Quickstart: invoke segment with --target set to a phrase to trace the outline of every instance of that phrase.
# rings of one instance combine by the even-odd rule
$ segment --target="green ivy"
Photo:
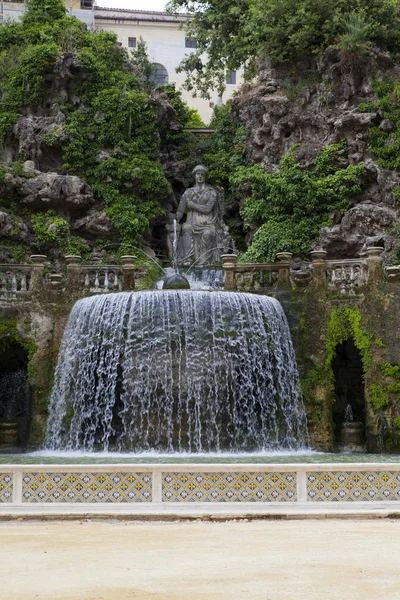
[[[400,170],[400,83],[390,77],[386,77],[381,81],[374,81],[373,86],[378,98],[373,102],[359,104],[358,112],[378,112],[386,119],[392,122],[394,128],[390,131],[385,131],[375,125],[370,128],[369,141],[371,151],[376,155],[378,164],[383,168]],[[394,194],[397,199],[399,191],[394,189]]]
[[[389,398],[387,392],[383,386],[378,384],[371,384],[368,389],[368,395],[367,395],[369,403],[371,404],[375,412],[378,413],[387,408],[389,402]]]
[[[248,194],[242,212],[245,226],[256,231],[251,245],[242,258],[243,262],[264,262],[273,261],[278,251],[289,251],[305,255],[309,252],[311,242],[318,240],[321,227],[333,224],[329,215],[334,211],[344,212],[350,208],[352,198],[361,192],[363,185],[362,180],[365,170],[364,164],[350,165],[344,169],[339,166],[337,154],[345,148],[345,140],[341,143],[329,146],[314,158],[313,168],[305,170],[295,158],[296,145],[283,157],[278,171],[273,173],[265,173],[260,163],[250,167],[238,167],[231,177],[231,184],[240,192]]]
[[[55,215],[54,211],[49,210],[45,213],[39,213],[31,215],[31,220],[36,243],[39,247],[49,245],[55,245],[61,249],[66,249],[68,245],[70,237],[70,228],[68,223],[64,218]]]
[[[392,426],[395,430],[400,431],[400,417],[395,417],[392,421]]]
[[[355,346],[360,353],[364,375],[368,370],[371,365],[372,356],[371,352],[372,340],[372,335],[367,335],[362,326],[362,319],[360,311],[356,308],[347,306],[340,308],[333,308],[328,324],[326,340],[326,354],[325,367],[332,389],[334,384],[334,377],[332,367],[332,362],[336,355],[337,346],[350,338],[353,338]]]
[[[28,363],[28,371],[29,369],[29,364],[37,350],[37,344],[30,338],[23,338],[19,333],[15,319],[6,318],[6,317],[0,314],[0,352],[6,352],[13,343],[16,343],[23,347],[27,353]]]

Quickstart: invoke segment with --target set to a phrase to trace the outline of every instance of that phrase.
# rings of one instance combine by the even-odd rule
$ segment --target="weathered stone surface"
[[[386,252],[390,252],[396,240],[391,233],[400,225],[400,220],[395,210],[387,206],[374,204],[370,200],[357,205],[346,213],[339,224],[321,229],[321,241],[323,246],[328,252],[329,258],[347,258],[364,253],[368,245],[380,245],[384,247]]]
[[[368,140],[371,126],[378,126],[384,131],[391,131],[395,125],[379,112],[361,113],[358,108],[361,103],[373,101],[376,97],[372,80],[390,76],[398,79],[400,69],[387,54],[374,49],[367,55],[346,60],[337,48],[329,47],[319,61],[305,60],[295,68],[296,76],[292,65],[284,65],[277,68],[267,61],[261,65],[258,83],[246,84],[232,102],[233,112],[237,119],[245,124],[247,133],[247,147],[250,158],[255,162],[261,162],[267,172],[276,172],[283,155],[295,144],[300,144],[296,150],[296,158],[306,168],[312,166],[314,157],[326,146],[346,140],[347,146],[340,156],[340,164],[344,169],[349,165],[364,163],[366,167],[365,184],[362,194],[354,199],[355,207],[345,216],[338,214],[332,215],[334,225],[321,231],[321,242],[331,257],[354,257],[372,240],[381,240],[388,253],[393,246],[393,227],[398,226],[398,218],[393,189],[400,186],[399,174],[380,168],[369,151]]]
[[[94,197],[89,187],[83,180],[76,176],[60,175],[56,173],[43,173],[34,178],[25,180],[20,186],[20,192],[23,204],[38,207],[52,206],[61,204],[74,208],[88,207],[94,203]]]
[[[16,217],[13,217],[4,211],[0,210],[0,238],[7,238],[13,240],[18,240],[27,241],[29,238],[29,234],[28,229],[24,222],[20,219]]]
[[[84,217],[73,222],[73,229],[86,236],[95,236],[99,237],[112,235],[115,231],[106,214],[97,210],[92,210]]]

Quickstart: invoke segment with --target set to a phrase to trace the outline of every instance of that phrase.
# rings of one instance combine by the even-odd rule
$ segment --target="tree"
[[[23,22],[26,24],[30,23],[45,22],[52,22],[64,18],[66,14],[66,9],[63,0],[27,0],[27,10],[23,18]]]
[[[252,77],[256,71],[256,59],[268,56],[276,62],[290,61],[294,62],[304,55],[317,55],[330,44],[336,43],[343,30],[343,21],[354,15],[361,17],[367,29],[368,37],[364,41],[389,51],[398,51],[400,47],[400,10],[398,0],[221,0],[217,2],[185,0],[170,0],[169,10],[185,10],[191,17],[188,27],[188,33],[197,43],[197,48],[181,62],[180,70],[187,72],[186,89],[197,91],[204,97],[209,97],[209,90],[215,88],[221,93],[224,89],[226,72],[245,67],[247,77]]]

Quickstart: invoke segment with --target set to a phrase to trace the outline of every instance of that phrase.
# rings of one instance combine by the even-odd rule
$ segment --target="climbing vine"
[[[3,315],[0,315],[0,352],[6,352],[9,347],[14,343],[16,343],[23,347],[27,353],[28,363],[28,370],[29,368],[29,364],[35,353],[36,353],[37,347],[36,343],[30,338],[23,338],[18,330],[16,320],[12,318],[7,318]]]
[[[240,192],[248,194],[242,212],[245,227],[256,230],[251,245],[243,257],[244,262],[258,262],[273,261],[278,251],[289,251],[302,254],[309,253],[311,242],[319,238],[320,228],[331,224],[330,214],[334,211],[344,212],[351,207],[351,198],[362,191],[362,177],[365,172],[364,164],[350,165],[344,169],[338,164],[338,154],[345,146],[346,141],[326,147],[314,159],[313,169],[304,169],[296,159],[295,152],[299,145],[294,145],[281,161],[279,170],[273,173],[265,173],[260,163],[250,167],[238,167],[231,177],[232,185]]]

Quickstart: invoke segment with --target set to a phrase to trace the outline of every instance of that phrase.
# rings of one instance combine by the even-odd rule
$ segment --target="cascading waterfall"
[[[149,450],[202,452],[223,450],[246,451],[301,448],[306,438],[306,421],[296,364],[287,321],[280,303],[272,298],[241,293],[188,291],[150,291],[101,295],[78,301],[73,308],[63,337],[51,400],[46,445],[50,449],[106,449],[141,451]]]

